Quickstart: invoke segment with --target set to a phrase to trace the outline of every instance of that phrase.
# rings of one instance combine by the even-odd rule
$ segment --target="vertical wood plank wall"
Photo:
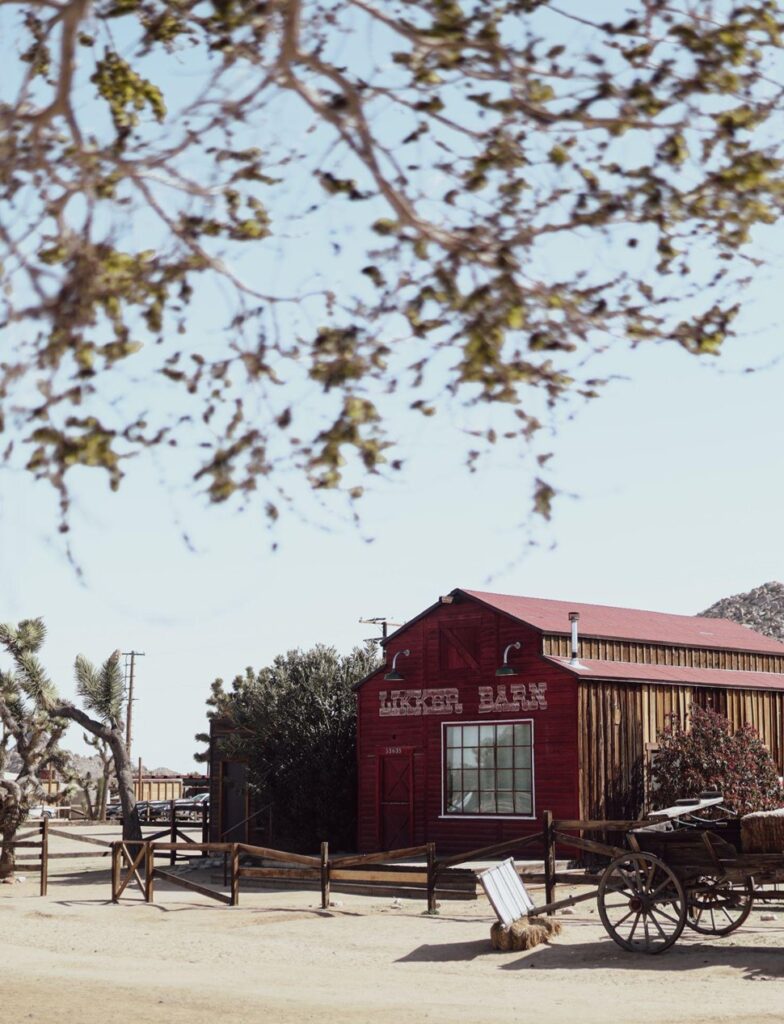
[[[635,818],[644,804],[647,764],[647,745],[656,743],[658,735],[676,716],[688,724],[690,705],[695,703],[702,707],[710,707],[726,716],[736,728],[748,723],[755,727],[777,763],[780,773],[784,768],[784,692],[579,680],[578,685],[580,768],[579,778],[581,817],[594,819]]]

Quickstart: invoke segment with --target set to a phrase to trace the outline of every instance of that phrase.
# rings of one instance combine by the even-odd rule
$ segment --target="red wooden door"
[[[412,759],[410,754],[382,755],[379,760],[379,838],[381,849],[386,851],[406,847],[412,845],[413,823],[413,776]]]

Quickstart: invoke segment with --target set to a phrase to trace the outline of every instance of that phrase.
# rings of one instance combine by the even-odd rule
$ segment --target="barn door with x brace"
[[[378,839],[380,849],[385,851],[404,848],[413,845],[413,797],[413,747],[382,747],[378,752],[377,803]]]

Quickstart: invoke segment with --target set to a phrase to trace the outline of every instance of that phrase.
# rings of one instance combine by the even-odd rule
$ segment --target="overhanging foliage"
[[[0,418],[6,434],[5,457],[58,488],[66,527],[70,473],[77,466],[98,468],[119,488],[127,457],[176,446],[212,502],[241,501],[257,491],[271,521],[285,504],[284,471],[292,468],[315,488],[342,489],[356,499],[370,474],[401,467],[401,453],[390,447],[407,428],[404,415],[430,417],[449,403],[467,437],[468,462],[501,439],[547,463],[548,453],[535,441],[548,410],[597,393],[600,383],[583,364],[590,352],[618,344],[668,340],[697,355],[715,354],[732,335],[755,261],[754,230],[779,220],[783,202],[781,13],[775,0],[716,0],[676,5],[657,0],[589,5],[573,0],[261,0],[0,0],[4,69],[0,108],[0,244],[4,281],[0,312],[6,343],[0,375]],[[544,469],[535,469],[535,508],[548,516],[554,488]]]

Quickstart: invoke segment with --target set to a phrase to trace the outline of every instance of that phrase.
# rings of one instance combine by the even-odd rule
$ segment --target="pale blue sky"
[[[80,469],[71,541],[85,579],[79,580],[56,533],[57,503],[51,488],[6,469],[0,476],[0,572],[3,582],[2,620],[43,614],[51,632],[43,655],[64,695],[72,693],[72,658],[81,652],[98,661],[117,647],[147,652],[139,664],[134,752],[150,767],[192,768],[193,734],[205,728],[204,702],[211,680],[269,662],[279,651],[326,641],[345,651],[373,632],[357,619],[382,613],[402,622],[455,586],[693,613],[721,597],[784,575],[781,523],[784,502],[781,339],[779,245],[775,229],[757,238],[756,251],[774,257],[774,268],[760,273],[750,294],[755,304],[743,318],[743,336],[718,360],[698,360],[673,347],[613,348],[590,372],[620,375],[601,397],[557,424],[548,479],[563,489],[549,526],[529,515],[534,468],[506,448],[470,476],[461,465],[467,445],[457,428],[459,412],[442,412],[436,423],[400,421],[407,471],[393,480],[378,479],[360,506],[363,522],[358,529],[338,503],[322,509],[292,480],[298,513],[286,515],[270,534],[259,512],[210,509],[186,482],[192,469],[167,460],[130,469],[119,495],[110,494],[104,478]],[[336,260],[330,242],[341,231],[352,234],[346,207],[331,204],[300,229],[293,242],[302,261],[286,259],[284,241],[254,250],[248,260],[258,279],[286,290],[294,262],[301,287],[353,279],[363,239],[349,239],[347,263]],[[187,344],[215,345],[220,288],[197,301]],[[546,251],[544,273],[563,272],[567,261],[631,259],[625,246],[600,253],[576,249]],[[166,401],[166,391],[143,390],[118,369],[117,387],[143,402]],[[294,390],[305,423],[318,396],[316,384],[300,381]],[[292,209],[311,200],[291,179],[282,188]],[[195,76],[184,62],[175,97]],[[321,159],[323,139],[310,136],[313,160]],[[68,745],[81,748],[80,733],[72,728]],[[134,219],[136,233],[146,234],[148,220]],[[747,366],[768,366],[756,373],[743,373]],[[184,529],[196,552],[181,540]]]
[[[614,355],[609,365],[631,378],[616,383],[562,428],[556,438],[555,480],[575,494],[559,498],[551,526],[532,522],[528,514],[530,478],[509,451],[471,477],[460,466],[462,448],[446,429],[418,451],[410,438],[413,463],[404,479],[378,485],[363,504],[363,528],[338,520],[329,528],[288,518],[275,533],[280,550],[270,551],[271,536],[255,514],[202,508],[199,501],[171,493],[150,473],[131,475],[118,497],[107,493],[102,481],[88,483],[75,519],[75,551],[86,573],[80,584],[53,534],[55,503],[44,486],[3,474],[0,567],[4,584],[4,619],[43,614],[50,628],[45,658],[64,693],[71,693],[71,663],[77,651],[99,660],[116,647],[146,651],[139,664],[135,751],[149,765],[190,769],[194,733],[204,727],[204,702],[211,680],[268,662],[278,651],[322,641],[346,650],[371,633],[358,617],[383,613],[403,621],[455,586],[693,613],[720,597],[784,575],[781,535],[784,366],[776,364],[752,375],[736,371],[747,364],[765,364],[780,352],[775,276],[757,318],[770,318],[765,331],[736,344],[721,361],[702,362],[672,347],[649,348]],[[174,523],[179,515],[198,552],[187,550]]]

